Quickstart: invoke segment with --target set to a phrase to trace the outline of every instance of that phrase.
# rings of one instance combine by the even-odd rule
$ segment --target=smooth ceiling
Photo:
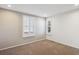
[[[65,12],[78,8],[78,6],[74,6],[74,4],[12,4],[12,7],[9,8],[7,5],[8,4],[0,4],[0,7],[8,9],[17,11],[25,13],[34,15],[43,17],[47,17],[55,15],[61,13]]]

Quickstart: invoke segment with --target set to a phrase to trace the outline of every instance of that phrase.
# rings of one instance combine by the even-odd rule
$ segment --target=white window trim
[[[30,24],[31,19],[33,21],[31,18],[31,16],[23,15],[23,34],[22,35],[24,37],[34,36],[34,25],[33,25],[33,28],[32,28],[33,32],[30,32],[31,29],[31,26],[30,25],[32,25],[32,24]],[[25,23],[24,21],[25,21],[25,19],[29,19],[29,24],[28,24],[29,26],[26,25],[24,24]],[[24,27],[27,26],[26,28],[29,27],[29,29],[27,33],[24,32],[25,30]],[[26,21],[28,21],[26,20]],[[26,22],[27,23],[27,22]],[[26,30],[27,30],[27,29]]]

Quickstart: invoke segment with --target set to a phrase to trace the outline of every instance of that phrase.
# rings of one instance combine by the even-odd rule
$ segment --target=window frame
[[[34,21],[33,23],[34,19],[33,21],[32,16],[23,15],[23,35],[21,36],[25,37],[34,36]]]

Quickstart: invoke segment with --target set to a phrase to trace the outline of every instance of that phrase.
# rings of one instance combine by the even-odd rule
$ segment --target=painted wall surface
[[[47,39],[49,39],[53,41],[54,41],[65,44],[66,45],[73,46],[71,47],[79,48],[79,10],[76,10],[69,12],[57,15],[58,16],[51,17],[47,19],[47,21],[51,18],[52,27],[52,31],[50,35],[47,35]]]
[[[45,29],[45,20],[42,18],[36,17],[35,22],[35,27],[34,32],[35,30],[35,36],[31,37],[24,37],[26,38],[22,37],[23,26],[22,28],[23,25],[22,22],[23,24],[22,19],[22,14],[19,13],[6,10],[2,10],[1,8],[0,13],[0,49],[9,47],[14,46],[21,44],[27,43],[30,42],[37,40],[44,39]]]

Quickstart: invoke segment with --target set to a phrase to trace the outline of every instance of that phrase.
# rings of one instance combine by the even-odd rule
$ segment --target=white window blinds
[[[32,16],[29,16],[23,15],[23,36],[26,37],[24,36],[29,36],[33,34],[34,34],[34,22],[32,21],[34,21]]]

